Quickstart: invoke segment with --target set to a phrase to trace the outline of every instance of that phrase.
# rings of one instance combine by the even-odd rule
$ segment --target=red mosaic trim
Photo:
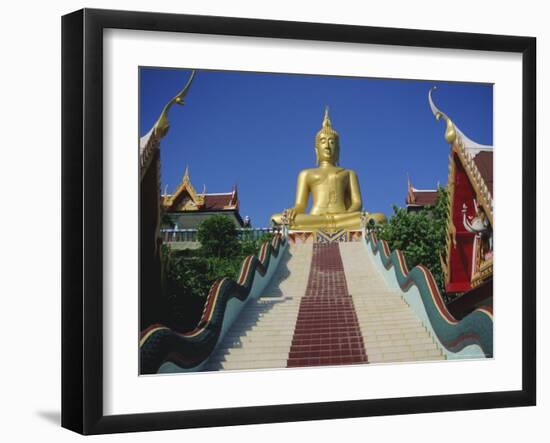
[[[446,319],[448,323],[453,324],[457,324],[460,322],[454,318],[445,305],[441,296],[440,295],[439,290],[431,273],[424,265],[420,264],[418,266],[424,274],[430,290],[432,298],[437,308],[442,316]]]
[[[294,332],[292,344],[287,362],[287,367],[352,364],[368,362],[367,357],[352,298],[348,292],[345,274],[338,244],[334,243],[325,244],[317,243],[313,245],[313,253],[308,283],[305,294],[301,301]]]

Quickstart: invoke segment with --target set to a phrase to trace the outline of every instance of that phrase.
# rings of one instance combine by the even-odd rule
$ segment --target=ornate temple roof
[[[230,209],[236,207],[237,200],[233,192],[228,193],[210,194],[205,194],[204,206],[203,210],[215,210]]]
[[[448,116],[437,107],[433,101],[432,94],[436,87],[429,90],[428,98],[431,110],[437,120],[443,118],[446,122],[446,127],[445,138],[462,163],[483,207],[484,207],[492,223],[493,207],[493,146],[480,144],[474,141],[465,135]]]
[[[467,137],[446,114],[436,107],[432,98],[433,87],[429,92],[428,97],[431,110],[437,120],[443,119],[446,123],[445,139],[450,146],[449,171],[447,188],[449,197],[446,247],[441,259],[441,265],[445,278],[445,287],[447,294],[469,294],[467,300],[475,301],[476,297],[471,297],[472,289],[488,282],[492,277],[493,178],[493,146],[482,145]],[[480,292],[486,302],[492,296],[492,291],[486,289]]]
[[[414,206],[420,207],[436,205],[438,194],[437,190],[427,189],[418,189],[412,186],[410,179],[408,181],[408,190],[406,200],[407,207]]]
[[[428,96],[430,107],[437,120],[439,120],[442,116],[447,123],[447,131],[445,135],[447,141],[451,144],[459,139],[461,140],[470,155],[475,156],[480,152],[485,151],[493,152],[493,146],[489,145],[483,145],[476,142],[467,137],[446,114],[439,109],[437,107],[433,101],[432,96],[432,92],[438,88],[434,87],[430,89]]]
[[[483,151],[478,153],[474,158],[474,162],[483,179],[489,190],[490,195],[493,196],[493,150],[489,151]]]
[[[202,194],[197,192],[191,182],[188,168],[186,168],[183,178],[173,194],[162,194],[162,201],[163,206],[167,212],[213,211],[232,210],[238,211],[239,204],[237,188],[235,185],[231,192],[223,193],[206,193],[204,188]]]

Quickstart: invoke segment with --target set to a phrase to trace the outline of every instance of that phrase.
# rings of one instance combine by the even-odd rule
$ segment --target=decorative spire
[[[165,136],[169,129],[168,112],[171,107],[175,103],[179,105],[184,105],[184,98],[187,94],[195,75],[195,71],[193,70],[189,79],[187,83],[183,89],[166,104],[153,128],[156,136],[160,139]]]
[[[325,111],[323,122],[323,127],[331,127],[331,122],[329,116],[329,106],[327,105],[326,104]]]
[[[161,139],[165,136],[169,129],[168,112],[174,103],[181,105],[184,104],[183,98],[185,97],[189,89],[196,72],[193,70],[187,83],[183,89],[165,105],[159,117],[147,134],[141,137],[139,141],[140,163],[140,180],[142,180],[150,166],[154,156],[153,154],[160,148]]]
[[[166,207],[172,209],[174,204],[180,202],[179,198],[182,193],[186,192],[189,196],[193,203],[195,209],[199,208],[204,204],[204,200],[205,196],[203,191],[203,194],[198,194],[195,189],[190,180],[189,169],[187,164],[182,180],[173,194],[168,197],[164,205]],[[189,210],[188,206],[185,210]]]
[[[448,116],[437,108],[434,103],[432,97],[432,91],[436,90],[438,86],[435,86],[430,89],[429,94],[429,100],[430,106],[435,117],[439,121],[443,117],[446,122],[447,126],[446,127],[445,138],[448,143],[452,145],[455,141],[457,137],[457,132],[453,122]]]
[[[316,140],[317,141],[318,141],[321,135],[332,135],[338,138],[338,134],[332,127],[331,121],[329,115],[329,108],[328,104],[325,108],[325,111],[321,130],[317,133]]]
[[[432,112],[438,121],[442,117],[446,120],[447,124],[445,135],[447,142],[452,145],[456,144],[467,151],[469,156],[475,156],[482,151],[492,151],[494,147],[487,145],[482,145],[472,140],[463,133],[446,114],[437,108],[432,99],[432,91],[438,88],[435,86],[430,89],[428,96],[429,102]]]

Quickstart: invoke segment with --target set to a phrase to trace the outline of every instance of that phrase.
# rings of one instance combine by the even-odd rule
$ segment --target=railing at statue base
[[[363,234],[362,230],[340,230],[331,232],[319,230],[315,231],[297,230],[291,230],[287,229],[287,233],[289,244],[327,243],[354,242],[361,241]]]
[[[382,226],[378,224],[371,218],[370,219],[368,212],[362,212],[360,227],[356,229],[322,229],[306,230],[292,229],[288,214],[288,210],[283,211],[281,218],[282,224],[277,226],[282,230],[283,236],[288,239],[289,244],[326,243],[359,242],[369,234],[379,232]]]
[[[198,229],[164,228],[160,230],[161,237],[164,243],[187,242],[198,242]],[[264,235],[269,234],[276,233],[276,230],[272,228],[238,228],[237,231],[239,240],[244,241],[254,241],[262,239]]]

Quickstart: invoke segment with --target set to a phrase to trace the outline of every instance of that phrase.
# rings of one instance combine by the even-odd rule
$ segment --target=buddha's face
[[[335,136],[331,135],[322,134],[319,138],[316,148],[317,158],[319,162],[323,161],[327,161],[334,164],[338,156],[338,141]]]

